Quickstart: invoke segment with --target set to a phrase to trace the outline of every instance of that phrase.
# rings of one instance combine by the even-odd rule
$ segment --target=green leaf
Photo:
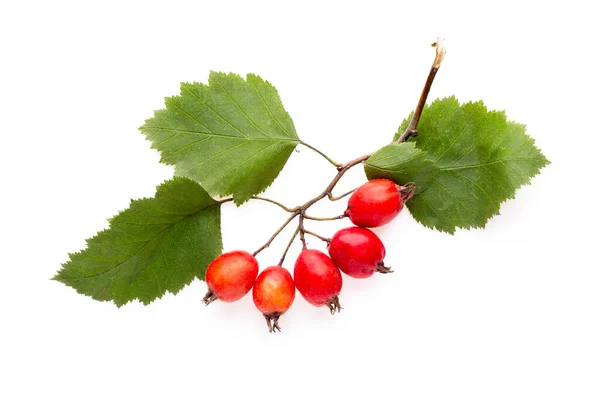
[[[70,255],[70,259],[57,274],[54,279],[74,288],[79,292],[101,301],[113,300],[117,307],[137,298],[146,305],[167,292],[176,293],[195,278],[204,279],[207,266],[221,252],[222,246],[220,227],[220,203],[213,200],[201,186],[187,178],[175,178],[160,185],[154,198],[146,198],[132,201],[129,208],[110,219],[110,227],[87,241],[87,249]]]
[[[422,191],[426,186],[427,181],[433,177],[437,171],[437,167],[434,166],[432,161],[426,158],[427,154],[416,148],[414,143],[400,143],[385,146],[370,156],[364,164],[365,172],[369,180],[379,178],[389,179],[401,185],[411,182],[416,182],[416,193]]]
[[[147,120],[140,129],[152,143],[152,147],[161,152],[161,162],[175,166],[175,174],[199,181],[210,194],[223,196],[232,195],[236,204],[241,204],[267,188],[279,174],[296,145],[300,142],[291,118],[284,108],[276,90],[270,83],[253,74],[248,74],[245,81],[240,75],[211,72],[208,85],[200,83],[181,83],[181,96],[166,98],[166,109],[156,111],[153,118]]]
[[[504,111],[488,111],[482,102],[468,103],[460,105],[456,98],[451,97],[435,101],[424,109],[418,128],[419,136],[410,139],[418,149],[427,152],[427,157],[440,171],[428,181],[426,188],[407,203],[412,215],[425,226],[452,233],[458,228],[484,227],[489,218],[498,214],[501,202],[514,197],[517,188],[530,182],[531,177],[537,175],[549,162],[534,144],[534,140],[525,133],[525,126],[507,120]],[[396,140],[409,123],[408,117],[403,123],[395,137]]]

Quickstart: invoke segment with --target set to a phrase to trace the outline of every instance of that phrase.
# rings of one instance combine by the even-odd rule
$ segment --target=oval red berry
[[[280,331],[278,320],[291,306],[295,297],[295,286],[292,277],[288,271],[280,266],[273,266],[267,268],[260,273],[257,278],[252,291],[254,304],[260,312],[264,315],[270,332]]]
[[[367,278],[373,275],[376,271],[385,272],[389,272],[388,268],[384,267],[383,260],[385,256],[385,248],[382,242],[377,235],[368,229],[359,227],[350,227],[339,230],[333,237],[328,248],[329,254],[333,262],[341,271],[350,276],[356,278]]]
[[[301,253],[296,261],[294,269],[294,279],[297,289],[308,302],[316,306],[321,306],[326,305],[332,313],[340,310],[338,295],[341,291],[342,287],[342,279],[340,271],[326,254],[320,251],[312,249],[305,249]]]
[[[351,196],[348,201],[348,207],[345,213],[355,225],[363,227],[376,227],[384,225],[390,222],[399,214],[403,207],[403,201],[399,190],[399,186],[392,181],[385,179],[376,179],[368,182],[359,187]]]
[[[219,255],[208,267],[206,273],[206,280],[209,290],[203,301],[207,304],[217,299],[226,302],[232,302],[241,298],[250,291],[254,283],[258,273],[258,262],[252,255],[244,251],[232,251]]]

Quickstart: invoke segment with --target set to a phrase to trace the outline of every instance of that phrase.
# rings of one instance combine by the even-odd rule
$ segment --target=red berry
[[[399,214],[403,207],[403,198],[401,194],[402,187],[396,185],[393,181],[385,179],[374,179],[357,188],[348,200],[348,207],[345,213],[355,225],[366,227],[377,227],[386,224],[395,218]]]
[[[208,267],[206,273],[206,281],[209,289],[203,300],[206,305],[218,299],[224,302],[232,302],[241,298],[250,291],[254,283],[258,273],[258,262],[252,255],[244,251],[232,251],[219,255]]]
[[[339,302],[338,296],[342,288],[342,277],[340,271],[326,254],[320,251],[311,249],[304,249],[301,253],[296,261],[294,269],[294,279],[297,289],[308,302],[316,306],[321,306],[326,305],[330,310],[332,314],[341,310]]]
[[[278,324],[279,317],[287,311],[293,303],[295,296],[295,288],[293,279],[288,271],[280,266],[273,266],[267,268],[260,273],[253,287],[253,300],[258,310],[262,312],[267,322],[269,328],[269,332],[279,331],[281,330]]]
[[[384,273],[392,272],[390,269],[384,266],[383,259],[385,256],[385,248],[382,242],[375,233],[365,228],[357,227],[350,227],[339,230],[332,238],[328,248],[330,257],[334,263],[341,271],[350,276],[356,278],[367,278],[373,275],[377,271]]]

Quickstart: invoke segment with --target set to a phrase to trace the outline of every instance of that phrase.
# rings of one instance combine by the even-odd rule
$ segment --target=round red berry
[[[374,179],[357,188],[348,200],[348,207],[345,213],[355,225],[365,227],[377,227],[386,224],[395,218],[399,214],[403,207],[403,201],[399,189],[401,188],[391,180],[383,179]]]
[[[273,266],[267,268],[260,273],[257,278],[252,291],[254,303],[260,312],[262,312],[266,320],[270,332],[279,331],[281,330],[278,323],[279,317],[287,311],[291,306],[295,297],[295,286],[292,277],[288,271],[280,266]]]
[[[342,279],[340,271],[326,254],[320,251],[312,249],[304,249],[299,256],[296,261],[294,269],[294,279],[297,289],[308,302],[316,306],[321,306],[326,305],[330,310],[332,314],[341,310],[338,296],[342,288]]]
[[[332,238],[328,248],[329,254],[333,262],[341,271],[350,276],[356,278],[367,278],[373,275],[376,271],[384,273],[392,272],[384,265],[383,260],[385,256],[385,248],[382,242],[377,235],[368,229],[359,227],[350,227],[339,230]]]
[[[207,305],[217,299],[226,302],[232,302],[241,298],[250,291],[256,279],[258,272],[258,262],[252,255],[244,251],[232,251],[220,255],[216,259],[211,262],[206,271],[206,281],[209,289],[203,300]]]

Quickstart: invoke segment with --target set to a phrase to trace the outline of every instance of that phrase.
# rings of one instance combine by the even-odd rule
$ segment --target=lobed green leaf
[[[508,120],[502,111],[488,111],[482,101],[460,105],[456,98],[450,97],[435,101],[424,109],[418,127],[419,135],[409,141],[426,154],[425,159],[431,162],[437,171],[407,204],[414,218],[425,226],[452,233],[458,228],[484,227],[487,221],[498,213],[502,202],[513,197],[520,186],[530,183],[530,179],[539,173],[549,162],[535,145],[534,140],[525,133],[525,126]],[[403,122],[395,136],[395,141],[408,126],[410,117]]]
[[[161,152],[161,162],[175,166],[175,174],[196,180],[211,194],[222,196],[232,195],[236,204],[241,204],[267,188],[279,174],[296,145],[300,142],[291,118],[284,108],[276,90],[270,83],[253,74],[248,74],[245,81],[240,75],[211,72],[208,85],[196,83],[181,83],[181,95],[165,99],[166,108],[155,112],[153,118],[147,120],[140,129],[152,143],[152,147]]]
[[[176,293],[195,278],[204,279],[206,268],[211,261],[222,252],[222,244],[220,226],[220,204],[211,198],[201,186],[186,178],[177,177],[158,186],[155,197],[133,200],[129,208],[110,219],[110,227],[87,240],[87,249],[70,255],[70,259],[57,274],[54,279],[74,288],[79,292],[101,301],[113,301],[118,307],[137,298],[146,305],[167,292]]]

